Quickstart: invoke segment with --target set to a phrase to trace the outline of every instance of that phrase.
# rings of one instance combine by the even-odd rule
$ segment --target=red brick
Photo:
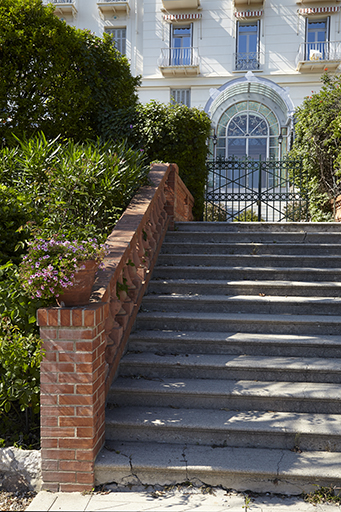
[[[60,492],[80,492],[91,491],[94,486],[94,476],[91,484],[83,484],[79,483],[75,484],[69,483],[71,484],[65,483],[60,483],[59,488]]]
[[[73,394],[74,392],[74,385],[72,384],[63,383],[59,384],[48,384],[44,383],[44,393],[56,394],[60,395],[61,394]]]
[[[41,327],[40,330],[40,337],[43,339],[57,339],[57,335],[58,335],[57,329],[48,327]]]
[[[78,449],[92,449],[92,440],[90,439],[79,439],[75,438],[73,439],[61,439],[59,440],[59,444],[60,448],[69,449],[73,449],[71,448]],[[77,460],[78,458],[78,453],[77,455]]]
[[[42,367],[43,366],[45,361],[50,362],[56,362],[57,360],[57,352],[55,351],[47,351],[44,356],[42,363]]]
[[[42,450],[42,459],[61,460],[75,460],[76,458],[76,451],[74,450],[59,449],[53,450],[44,450],[46,449]]]
[[[41,469],[44,471],[58,471],[58,461],[56,460],[50,460],[42,459],[41,465]]]
[[[80,363],[92,363],[94,359],[94,354],[91,352],[85,352],[87,353],[81,352],[77,352],[74,357],[77,364]]]
[[[76,393],[79,394],[85,395],[86,394],[92,395],[94,392],[94,386],[91,384],[78,384],[80,385],[76,385]]]
[[[78,438],[93,438],[95,434],[95,429],[90,427],[81,427],[76,429],[77,433],[78,434],[76,434]]]
[[[42,427],[57,427],[58,425],[58,418],[56,417],[50,417],[43,415],[40,422]],[[46,433],[45,434],[46,436]]]
[[[81,327],[83,324],[83,309],[73,309],[72,312],[72,326],[75,327]]]
[[[60,491],[60,487],[59,483],[45,482],[43,482],[42,489],[43,490],[51,492],[58,492]]]
[[[57,309],[49,309],[48,312],[48,322],[50,326],[58,326],[59,324],[59,310]]]
[[[76,478],[78,483],[88,484],[91,485],[94,479],[94,475],[93,472],[89,473],[83,473],[77,472]]]
[[[58,406],[56,410],[56,415],[59,417],[65,417],[74,416],[75,414],[75,407],[73,406],[68,407],[62,406]]]
[[[92,449],[88,450],[77,450],[77,460],[84,460],[93,461],[95,458],[94,453]]]
[[[78,364],[76,364],[76,369],[74,370],[78,373],[83,373],[92,374],[94,370],[93,368],[93,364],[89,363],[88,364],[82,363]]]
[[[83,427],[91,427],[93,424],[93,419],[90,417],[77,417],[73,416],[71,417],[59,417],[59,426],[62,427],[68,426]]]
[[[76,328],[72,329],[63,328],[58,331],[58,338],[62,340],[86,340],[86,339],[90,340],[94,338],[95,337],[92,329],[78,329]]]
[[[71,395],[59,395],[59,404],[62,405],[91,405],[93,400],[92,401],[92,396]]]
[[[60,312],[60,325],[63,326],[70,326],[71,324],[71,310],[65,309],[61,309]]]
[[[47,326],[48,324],[48,314],[46,309],[38,309],[37,314],[37,322],[39,326]]]
[[[71,483],[76,481],[76,474],[74,473],[69,472],[51,471],[44,471],[43,478],[44,482],[63,482],[67,483],[69,482]]]
[[[40,378],[40,382],[43,383],[57,383],[58,379],[58,374],[53,372],[41,372]]]
[[[95,342],[91,340],[92,341],[76,341],[76,350],[79,351],[93,352],[95,350],[96,346],[95,347]]]
[[[57,448],[58,446],[58,441],[57,439],[47,438],[43,438],[42,436],[41,441],[41,448],[43,453],[44,449],[51,448]]]
[[[60,373],[59,376],[59,382],[62,383],[72,383],[76,384],[81,383],[87,383],[92,382],[92,374],[90,373]]]
[[[95,325],[95,311],[85,309],[84,312],[84,326],[86,326],[90,327]]]
[[[83,461],[79,461],[75,460],[77,461],[61,461],[59,464],[59,469],[62,471],[76,471],[89,472],[93,472],[94,468],[94,464],[93,462]],[[84,483],[88,483],[86,482],[81,482]]]
[[[53,428],[48,427],[44,427],[43,431],[44,433],[44,437],[48,437],[67,438],[71,438],[75,437],[75,428],[69,427],[57,427],[57,426]]]
[[[41,405],[57,405],[57,401],[58,397],[57,395],[52,395],[44,394],[44,389],[43,391],[44,386],[45,385],[41,386],[41,392],[40,399]]]
[[[91,417],[92,416],[94,411],[93,408],[94,407],[81,406],[83,407],[76,407],[76,415],[79,416]]]
[[[74,363],[70,362],[66,363],[55,363],[44,361],[43,361],[42,365],[44,373],[45,372],[55,371],[65,373],[70,373],[74,372],[75,368]]]

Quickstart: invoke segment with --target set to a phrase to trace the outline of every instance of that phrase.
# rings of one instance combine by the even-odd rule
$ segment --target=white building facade
[[[56,14],[75,27],[89,29],[100,36],[106,31],[112,34],[118,49],[128,57],[133,75],[142,75],[142,84],[139,90],[140,101],[147,102],[153,99],[166,103],[173,101],[204,109],[210,114],[216,140],[216,156],[253,156],[261,154],[263,158],[277,158],[284,155],[289,148],[293,126],[293,111],[308,96],[321,88],[320,76],[326,70],[332,73],[337,72],[341,59],[341,5],[338,1],[312,0],[74,0],[53,0]]]

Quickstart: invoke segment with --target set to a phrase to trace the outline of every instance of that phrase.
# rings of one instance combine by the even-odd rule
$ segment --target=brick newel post
[[[81,491],[91,489],[94,485],[94,464],[96,456],[104,443],[105,433],[105,319],[108,315],[108,303],[94,303],[84,307],[70,308],[52,308],[39,310],[38,315],[41,336],[44,341],[45,356],[41,366],[41,439],[44,489],[52,491]]]

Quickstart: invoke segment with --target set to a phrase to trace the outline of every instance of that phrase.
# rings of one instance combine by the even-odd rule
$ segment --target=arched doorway
[[[301,162],[292,162],[287,156],[289,150],[293,125],[293,117],[294,107],[288,92],[269,80],[259,78],[248,72],[245,77],[233,80],[212,93],[205,110],[210,114],[212,122],[211,159],[208,163],[209,178],[206,189],[206,200],[209,204],[211,220],[246,220],[250,218],[269,221],[288,220],[301,220],[307,203],[306,184],[299,185],[296,176],[301,174]],[[213,212],[218,212],[218,217]]]

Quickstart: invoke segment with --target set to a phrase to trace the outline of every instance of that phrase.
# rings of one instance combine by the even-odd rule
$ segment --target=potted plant
[[[81,241],[75,240],[71,241],[66,239],[63,234],[46,239],[38,237],[28,243],[29,247],[28,252],[20,266],[20,274],[22,285],[32,298],[56,299],[58,304],[64,306],[79,306],[88,304],[97,269],[107,253],[107,245],[99,244],[96,238]]]

